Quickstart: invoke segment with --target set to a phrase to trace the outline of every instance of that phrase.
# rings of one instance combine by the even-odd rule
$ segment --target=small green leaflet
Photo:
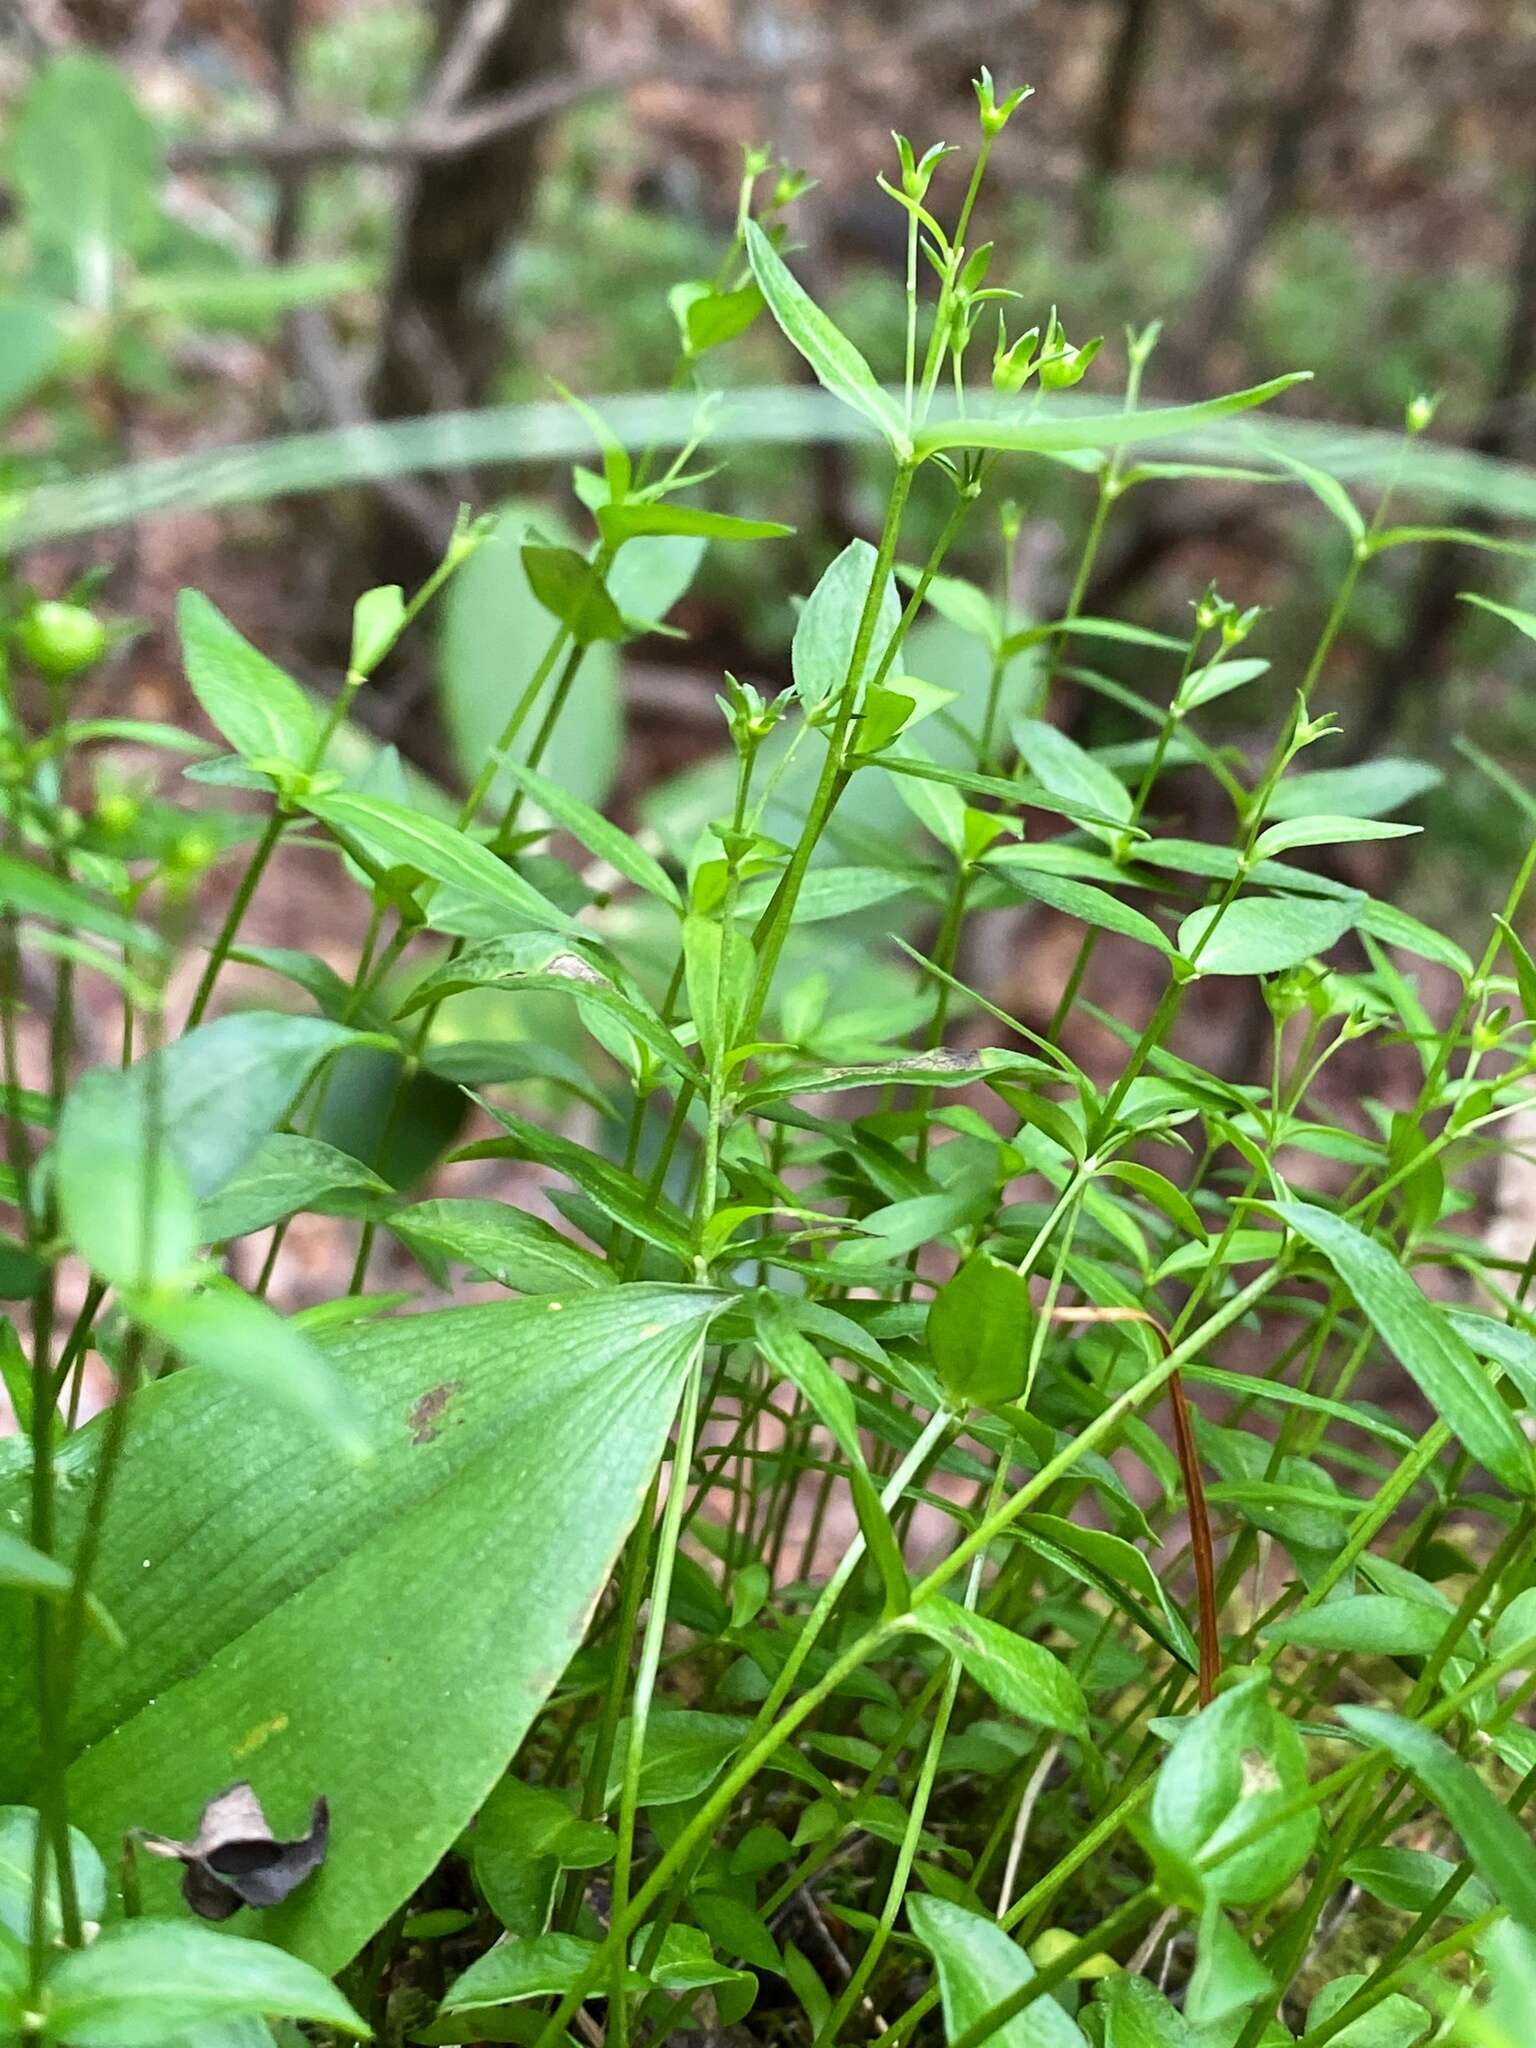
[[[622,504],[600,506],[595,516],[602,538],[612,547],[637,536],[674,535],[726,541],[747,541],[789,536],[795,529],[778,521],[747,518],[666,501],[629,501]]]
[[[810,710],[830,698],[836,698],[850,678],[856,683],[863,679],[852,675],[852,662],[861,617],[871,592],[879,558],[868,542],[855,537],[827,566],[800,614],[792,640],[792,668],[796,692]],[[901,611],[893,581],[887,576],[878,596],[878,608],[870,649],[870,663],[876,662],[900,622]]]
[[[1080,922],[1143,943],[1166,957],[1173,957],[1176,948],[1150,918],[1103,889],[1031,866],[1027,857],[1009,858],[1014,849],[1006,848],[984,863],[1004,880],[1008,888]],[[1023,847],[1018,852],[1026,857],[1030,849]]]
[[[624,619],[602,581],[597,565],[572,548],[529,542],[521,548],[521,561],[530,588],[538,603],[555,616],[579,645],[585,646],[599,640],[621,640],[625,635]]]
[[[1385,756],[1352,767],[1318,770],[1286,777],[1275,787],[1264,813],[1267,820],[1287,820],[1317,814],[1363,819],[1377,817],[1399,809],[1440,784],[1444,777],[1437,768],[1411,759]]]
[[[824,388],[859,412],[883,434],[900,462],[908,461],[913,448],[902,414],[875,378],[863,356],[797,282],[758,223],[748,219],[745,231],[748,258],[762,296],[782,332],[807,362]]]
[[[935,1594],[903,1618],[904,1625],[939,1643],[960,1663],[970,1677],[1004,1709],[1038,1725],[1069,1734],[1085,1735],[1088,1727],[1087,1705],[1077,1680],[1051,1651],[995,1622]]]

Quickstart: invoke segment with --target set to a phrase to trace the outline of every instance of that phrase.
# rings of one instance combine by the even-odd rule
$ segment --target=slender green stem
[[[629,1900],[646,1733],[660,1662],[673,1572],[698,1419],[704,1345],[702,1340],[688,1371],[673,1452],[671,1475],[652,1577],[650,1609],[635,1682],[620,1801],[617,1848],[612,1883],[611,1918],[616,1928],[623,1923]],[[608,2039],[613,2048],[624,2048],[628,2029],[627,1954],[622,1940],[613,1945]]]

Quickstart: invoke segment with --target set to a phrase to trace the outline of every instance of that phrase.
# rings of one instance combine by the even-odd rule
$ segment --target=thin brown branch
[[[1169,1374],[1168,1391],[1174,1427],[1176,1451],[1187,1500],[1197,1593],[1199,1662],[1197,1695],[1202,1708],[1213,1700],[1221,1668],[1213,1538],[1190,1408],[1181,1375],[1175,1370]],[[1144,1310],[1125,1307],[1056,1307],[1050,1311],[1051,1320],[1070,1323],[1136,1322],[1153,1328],[1166,1353],[1170,1347],[1169,1334],[1157,1317]]]
[[[1221,1669],[1220,1646],[1212,1533],[1188,1400],[1180,1374],[1176,1370],[1169,1375],[1168,1389],[1175,1428],[1176,1449],[1186,1494],[1197,1591],[1199,1651],[1198,1697],[1201,1708],[1212,1702]]]
[[[659,83],[699,90],[743,91],[854,74],[870,63],[895,64],[963,35],[969,40],[1020,21],[1035,0],[994,0],[994,5],[962,4],[936,9],[905,35],[854,42],[776,62],[755,62],[733,53],[664,49],[642,62],[599,69],[580,67],[561,71],[463,109],[433,117],[418,115],[403,123],[363,120],[325,125],[294,124],[237,134],[216,134],[177,143],[169,154],[173,168],[187,172],[253,164],[273,168],[345,161],[396,164],[452,157],[592,99]]]

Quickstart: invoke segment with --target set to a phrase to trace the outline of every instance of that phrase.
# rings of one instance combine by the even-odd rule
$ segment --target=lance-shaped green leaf
[[[637,1177],[587,1147],[491,1104],[485,1105],[507,1136],[472,1142],[454,1155],[456,1161],[500,1156],[531,1159],[565,1173],[609,1219],[685,1262],[692,1258],[690,1222],[677,1205],[664,1195],[658,1196]]]
[[[1515,1816],[1499,1802],[1477,1773],[1433,1732],[1378,1708],[1344,1705],[1337,1710],[1341,1719],[1367,1742],[1386,1751],[1399,1766],[1411,1773],[1456,1829],[1477,1872],[1509,1913],[1529,1932],[1536,1934],[1536,1848]]]
[[[867,1466],[859,1436],[853,1392],[811,1342],[794,1326],[780,1301],[766,1293],[759,1300],[755,1318],[755,1332],[766,1359],[798,1389],[830,1432],[849,1465],[850,1480],[861,1529],[884,1582],[888,1613],[901,1613],[911,1596],[901,1549]]]
[[[353,837],[386,865],[413,868],[437,882],[468,893],[478,901],[507,915],[513,926],[567,932],[577,928],[547,898],[479,842],[445,822],[386,799],[345,792],[305,797],[305,808],[341,835]]]
[[[298,684],[240,634],[211,602],[199,592],[184,589],[178,601],[178,619],[184,664],[191,687],[206,715],[238,754],[250,761],[280,760],[299,768],[309,766],[319,742],[320,725],[311,701]]]
[[[1123,936],[1149,946],[1166,957],[1172,957],[1175,949],[1160,928],[1147,916],[1103,889],[1034,867],[1028,857],[1032,849],[1026,845],[1001,849],[983,864],[998,874],[1009,889],[1085,924]]]
[[[962,1666],[968,1675],[1000,1706],[1030,1722],[1068,1734],[1083,1735],[1088,1729],[1087,1705],[1077,1680],[1051,1650],[941,1596],[931,1596],[904,1618],[904,1625],[941,1644]]]
[[[524,1293],[558,1293],[571,1288],[589,1289],[613,1284],[614,1272],[601,1260],[544,1221],[501,1202],[468,1198],[440,1198],[419,1203],[390,1215],[387,1226],[429,1264],[450,1260],[467,1264],[476,1275]]]
[[[1357,819],[1378,817],[1401,808],[1443,781],[1442,772],[1428,764],[1407,758],[1385,756],[1350,767],[1311,771],[1284,778],[1275,787],[1265,808],[1267,820],[1288,820],[1317,814],[1342,815]]]
[[[986,449],[1051,455],[1085,449],[1109,449],[1186,434],[1227,416],[1261,406],[1311,375],[1307,372],[1291,373],[1221,397],[1191,405],[1093,417],[1043,418],[1037,415],[1016,420],[960,419],[938,422],[918,431],[914,449],[920,460],[944,450]]]
[[[164,954],[166,944],[155,931],[131,919],[77,883],[12,854],[0,853],[0,907],[27,917],[34,917],[92,934],[122,946],[153,955]]]
[[[508,761],[506,772],[555,823],[563,827],[589,851],[630,881],[675,909],[682,907],[676,886],[659,863],[627,834],[592,807],[544,775],[520,762]]]
[[[1529,1498],[1533,1479],[1531,1453],[1516,1420],[1463,1336],[1423,1294],[1393,1254],[1338,1214],[1313,1204],[1287,1199],[1270,1204],[1278,1218],[1321,1253],[1347,1288],[1389,1352],[1396,1357],[1465,1448],[1520,1498]]]
[[[332,1834],[325,1868],[262,1921],[265,1937],[334,1972],[427,1876],[487,1796],[576,1647],[657,1465],[684,1375],[722,1296],[639,1284],[579,1295],[431,1313],[328,1332],[316,1342],[358,1402],[376,1455],[365,1469],[327,1458],[294,1420],[250,1405],[203,1372],[174,1373],[135,1396],[131,1447],[110,1497],[95,1584],[128,1638],[119,1654],[85,1644],[65,1743],[72,1817],[94,1840],[116,1842],[133,1826],[185,1837],[208,1799],[237,1772],[250,1780],[279,1830],[328,1797]],[[37,1741],[26,1603],[0,1600],[0,1799],[36,1781]],[[148,1909],[169,1910],[176,1876],[160,1865],[143,1871]],[[61,1544],[73,1543],[90,1486],[61,1499]]]
[[[826,567],[800,613],[793,637],[791,653],[795,689],[804,704],[813,708],[841,692],[849,677],[861,619],[879,565],[876,550],[865,540],[854,538]],[[871,662],[877,660],[900,622],[901,610],[894,582],[887,574],[878,593],[876,621],[870,645]]]
[[[862,414],[884,435],[900,462],[909,459],[912,445],[900,410],[877,381],[864,357],[797,281],[757,222],[746,223],[746,249],[756,282],[771,313],[788,340],[805,359],[824,388]]]
[[[389,1195],[389,1185],[376,1172],[348,1154],[321,1140],[287,1132],[274,1132],[265,1138],[237,1173],[199,1208],[198,1233],[202,1243],[219,1243],[259,1230],[301,1210],[323,1209],[328,1198],[344,1195]]]
[[[1259,836],[1253,849],[1255,859],[1266,859],[1298,847],[1352,843],[1415,835],[1421,827],[1334,815],[1308,814],[1287,819],[1265,829]]]
[[[789,536],[795,529],[778,521],[753,519],[666,501],[630,501],[621,504],[600,506],[595,516],[602,538],[612,546],[638,536],[673,535],[728,541],[746,541]]]
[[[1240,897],[1224,909],[1214,905],[1192,913],[1180,923],[1177,947],[1201,975],[1258,975],[1283,972],[1327,951],[1359,922],[1366,898],[1360,893],[1350,900],[1297,897]]]
[[[470,948],[419,983],[400,1010],[403,1016],[457,993],[476,988],[515,988],[522,991],[561,994],[590,1004],[616,1019],[663,1063],[679,1073],[692,1074],[691,1064],[665,1024],[640,995],[619,989],[587,956],[536,936],[522,935],[514,939],[492,940]]]
[[[1458,594],[1462,601],[1472,604],[1506,621],[1529,639],[1536,641],[1536,614],[1498,602],[1476,593],[1462,592]]]

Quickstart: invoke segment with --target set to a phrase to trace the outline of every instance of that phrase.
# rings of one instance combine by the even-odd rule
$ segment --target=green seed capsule
[[[81,606],[47,599],[36,604],[23,617],[17,629],[18,644],[29,661],[46,677],[59,682],[88,668],[101,659],[108,646],[108,630],[92,612]]]

